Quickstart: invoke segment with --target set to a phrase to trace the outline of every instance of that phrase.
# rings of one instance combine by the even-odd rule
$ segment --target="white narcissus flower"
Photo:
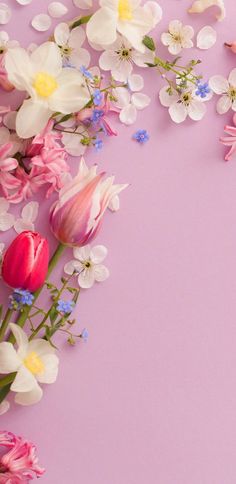
[[[219,114],[223,114],[227,112],[230,108],[234,111],[236,111],[236,67],[229,74],[228,80],[220,75],[216,75],[210,78],[209,84],[214,93],[221,96],[217,103],[216,109]]]
[[[89,94],[83,83],[83,77],[78,71],[72,68],[63,68],[62,59],[58,46],[53,42],[46,42],[33,51],[31,55],[25,50],[21,48],[16,48],[8,50],[5,62],[9,80],[18,90],[28,92],[30,98],[24,101],[16,116],[16,130],[18,135],[22,138],[30,138],[43,130],[52,114],[55,112],[59,112],[63,114],[69,114],[77,111],[84,107],[90,98]]]
[[[142,42],[144,36],[150,32],[160,20],[162,16],[162,9],[156,2],[150,1],[140,7],[140,0],[100,0],[100,7],[92,16],[87,25],[87,36],[90,43],[97,45],[104,46],[108,46],[115,42],[117,38],[117,31],[121,34],[130,42],[133,47],[141,52],[145,52],[145,48]]]
[[[167,46],[170,53],[174,55],[178,55],[183,48],[189,48],[193,47],[193,43],[191,39],[193,38],[194,32],[193,28],[189,25],[184,26],[179,20],[174,20],[169,23],[168,33],[162,33],[161,38],[163,45]]]
[[[197,121],[201,120],[205,114],[206,110],[206,107],[204,103],[204,100],[200,100],[195,94],[197,87],[192,88],[188,87],[181,92],[173,91],[175,90],[170,91],[170,88],[164,86],[159,93],[159,98],[162,105],[169,108],[169,113],[171,118],[174,122],[179,124],[185,120],[188,115],[192,120]],[[205,99],[208,100],[209,98]]]
[[[88,51],[82,47],[86,37],[85,33],[82,27],[79,26],[71,31],[67,23],[59,23],[55,29],[54,34],[54,38],[56,43],[60,49],[63,60],[65,66],[75,67],[79,69],[81,66],[88,67],[90,60],[90,55]]]
[[[13,227],[15,220],[15,219],[14,215],[11,214],[7,211],[9,210],[10,204],[5,198],[1,197],[0,200],[0,231],[6,231]],[[0,257],[1,259],[1,255],[0,253]]]
[[[95,282],[102,282],[106,280],[109,276],[109,271],[106,266],[102,264],[107,254],[107,248],[102,245],[97,245],[92,248],[88,245],[80,248],[73,248],[73,254],[75,259],[70,261],[65,265],[64,270],[66,274],[70,275],[78,273],[78,282],[80,287],[86,289],[91,288]]]
[[[128,79],[128,89],[124,87],[120,87],[113,89],[112,93],[116,100],[112,103],[121,110],[119,116],[121,122],[127,125],[131,125],[136,121],[137,117],[137,111],[146,108],[150,103],[150,99],[147,95],[136,91],[141,91],[144,85],[142,76],[136,74],[132,74]]]
[[[30,405],[36,403],[42,398],[43,392],[38,383],[50,384],[55,382],[57,377],[59,360],[55,354],[55,350],[48,341],[39,338],[29,341],[25,332],[16,324],[10,323],[9,326],[16,340],[17,351],[11,342],[4,342],[0,343],[0,373],[5,374],[16,372],[16,376],[10,388],[12,392],[16,392],[15,400],[17,404],[26,405]]]
[[[99,64],[100,68],[106,71],[111,71],[112,77],[116,80],[122,82],[126,82],[131,73],[133,69],[133,64],[142,67],[147,67],[146,63],[153,63],[155,53],[146,48],[144,53],[142,53],[133,48],[129,41],[124,37],[119,35],[116,41],[104,51],[101,55],[99,60]]]

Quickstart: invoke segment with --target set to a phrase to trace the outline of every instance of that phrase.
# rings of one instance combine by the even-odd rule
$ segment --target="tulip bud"
[[[102,180],[104,173],[97,175],[95,166],[89,169],[86,165],[83,159],[81,159],[78,175],[63,187],[59,194],[59,200],[54,205],[51,210],[50,219],[51,229],[55,236],[62,244],[70,246],[82,246],[87,244],[94,239],[101,225],[103,216],[112,198],[125,188],[128,185],[113,185],[114,178],[110,177],[103,181]]]
[[[226,43],[225,41],[224,45],[230,49],[235,55],[236,53],[236,41],[234,41],[230,43]]]
[[[25,231],[17,236],[8,248],[4,255],[2,265],[2,278],[7,284],[13,288],[25,289],[31,292],[34,292],[42,286],[46,278],[49,260],[49,248],[47,240],[37,233],[29,231]]]

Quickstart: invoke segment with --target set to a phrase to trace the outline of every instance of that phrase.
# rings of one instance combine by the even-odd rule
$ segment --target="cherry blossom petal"
[[[222,94],[227,92],[229,88],[229,84],[227,80],[223,76],[219,75],[215,75],[210,78],[209,83],[210,88],[217,94]]]
[[[125,87],[121,87],[113,90],[113,93],[116,99],[116,101],[114,101],[115,106],[116,106],[121,109],[128,105],[129,104],[131,97],[130,93],[129,92]]]
[[[51,26],[52,22],[50,16],[46,14],[37,14],[32,20],[31,24],[34,29],[40,32],[44,32],[48,30]]]
[[[103,245],[98,245],[94,247],[93,247],[90,253],[90,257],[93,263],[96,264],[100,264],[106,257],[108,252],[107,248]]]
[[[197,46],[199,49],[206,50],[212,47],[215,43],[217,39],[217,34],[214,28],[210,26],[205,26],[198,32],[197,37]]]
[[[223,114],[227,112],[231,107],[232,104],[230,99],[227,95],[223,95],[218,101],[216,107],[216,109],[219,114]]]
[[[79,261],[75,260],[72,260],[65,264],[64,268],[64,272],[69,275],[72,275],[75,271],[79,273],[83,269],[83,265]]]
[[[73,0],[74,5],[79,8],[84,9],[88,9],[92,7],[93,1],[94,0]]]
[[[128,85],[132,92],[133,91],[139,91],[143,89],[144,85],[144,81],[142,76],[137,74],[134,74],[130,76],[128,80]]]
[[[84,289],[88,289],[92,287],[95,281],[95,279],[94,270],[92,266],[91,268],[85,269],[80,273],[78,278],[79,286]]]
[[[39,207],[39,203],[34,201],[30,202],[23,207],[21,215],[24,220],[30,222],[35,222],[36,218],[37,219]]]
[[[130,103],[121,110],[119,117],[121,122],[127,125],[132,125],[136,120],[137,116],[137,112],[136,107],[132,104]]]
[[[181,103],[175,102],[169,108],[169,113],[171,118],[174,122],[179,124],[185,120],[187,116],[187,110],[185,106]]]
[[[236,87],[236,68],[232,69],[229,75],[229,78],[228,79],[230,84]]]
[[[5,198],[1,197],[0,198],[0,215],[3,214],[4,214],[8,211],[10,204]]]
[[[23,5],[28,5],[33,1],[31,0],[16,0],[18,4],[25,6]]]
[[[15,219],[14,215],[7,213],[3,214],[0,214],[0,231],[4,231],[4,232],[8,230],[13,227],[15,220]]]
[[[14,228],[16,232],[17,233],[19,234],[25,231],[34,231],[34,227],[35,228],[33,223],[29,221],[27,221],[23,219],[18,219],[14,224]],[[0,219],[1,221],[1,217],[0,215]]]
[[[68,9],[63,3],[59,2],[51,2],[48,6],[48,11],[49,15],[53,18],[59,18],[63,16],[68,12]]]
[[[71,31],[69,39],[69,44],[71,48],[77,49],[82,46],[86,39],[86,35],[84,29],[80,26],[77,27]]]
[[[131,98],[133,105],[137,108],[135,109],[141,110],[148,106],[149,105],[151,100],[150,97],[145,94],[141,93],[134,93]]]
[[[188,107],[188,114],[191,119],[195,121],[201,120],[205,114],[206,112],[206,107],[204,103],[198,100],[193,100]]]
[[[0,24],[3,25],[7,24],[10,20],[11,16],[11,11],[10,7],[6,4],[4,3],[0,3]]]
[[[73,250],[73,254],[75,258],[76,259],[80,261],[85,262],[90,259],[90,255],[91,249],[90,245],[88,245],[78,248],[74,248]]]
[[[54,35],[55,41],[57,44],[57,45],[62,46],[66,44],[67,44],[68,41],[70,36],[70,31],[69,27],[67,23],[62,22],[57,25],[54,31]]]
[[[94,273],[95,281],[99,282],[103,282],[104,281],[108,278],[110,274],[108,268],[105,266],[101,264],[97,264],[94,269]]]
[[[175,102],[179,99],[179,97],[176,91],[172,91],[170,95],[169,90],[169,88],[165,86],[159,91],[159,99],[162,106],[169,107]]]

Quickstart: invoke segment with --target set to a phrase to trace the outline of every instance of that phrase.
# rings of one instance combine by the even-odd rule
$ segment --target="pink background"
[[[44,399],[36,406],[28,408],[18,407],[1,418],[1,427],[24,435],[37,443],[41,462],[48,469],[41,481],[46,484],[235,484],[236,474],[236,170],[236,159],[228,163],[223,163],[224,147],[217,142],[224,125],[232,119],[232,114],[221,116],[215,114],[216,98],[207,105],[208,111],[203,121],[198,123],[189,121],[179,126],[172,123],[166,110],[159,105],[157,93],[163,82],[151,71],[144,71],[145,89],[152,97],[152,105],[139,115],[136,125],[128,128],[115,121],[120,137],[107,140],[102,153],[89,152],[87,156],[89,163],[97,162],[120,182],[128,182],[132,184],[122,195],[120,213],[108,214],[98,240],[109,247],[108,265],[111,271],[111,279],[82,294],[77,313],[80,328],[87,327],[90,334],[89,343],[70,348],[62,341],[60,372],[57,384],[45,388]],[[206,77],[218,73],[226,75],[235,65],[236,57],[223,47],[223,41],[235,39],[235,0],[226,0],[227,18],[223,23],[216,23],[211,12],[197,17],[188,15],[189,0],[160,0],[164,13],[163,22],[156,28],[155,37],[165,30],[169,21],[175,17],[194,26],[196,33],[203,25],[212,24],[218,32],[217,44],[208,51],[185,51],[183,59],[201,58],[203,62],[199,69]],[[36,33],[29,25],[32,15],[46,10],[49,0],[33,1],[30,7],[19,7],[14,0],[6,0],[13,9],[13,19],[4,29],[26,46],[33,41],[40,43],[49,35]],[[130,138],[137,128],[147,129],[152,137],[147,145],[141,147]],[[45,220],[50,203],[43,205],[37,226],[45,235],[50,232]],[[69,7],[68,19],[79,13],[70,0],[63,0]],[[0,239],[9,241],[13,234],[9,232]],[[6,104],[8,98],[2,93],[0,104]],[[160,46],[160,55],[167,52]],[[71,162],[77,168],[77,158]]]

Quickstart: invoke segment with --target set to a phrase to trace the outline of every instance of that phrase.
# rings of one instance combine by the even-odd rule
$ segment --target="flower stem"
[[[13,313],[13,309],[8,308],[6,312],[5,316],[2,322],[0,330],[0,341],[3,341],[6,330],[7,330],[8,324]]]
[[[47,278],[50,276],[53,270],[56,266],[58,261],[60,258],[65,248],[65,246],[64,245],[59,243],[56,250],[53,255],[50,261],[48,269]],[[19,317],[16,322],[16,324],[22,328],[23,328],[24,325],[27,319],[31,309],[31,306],[28,307],[24,309],[24,310]],[[43,288],[43,286],[37,290],[34,294],[34,301],[36,301],[40,294]],[[14,343],[15,340],[13,335],[11,335],[8,341]]]

